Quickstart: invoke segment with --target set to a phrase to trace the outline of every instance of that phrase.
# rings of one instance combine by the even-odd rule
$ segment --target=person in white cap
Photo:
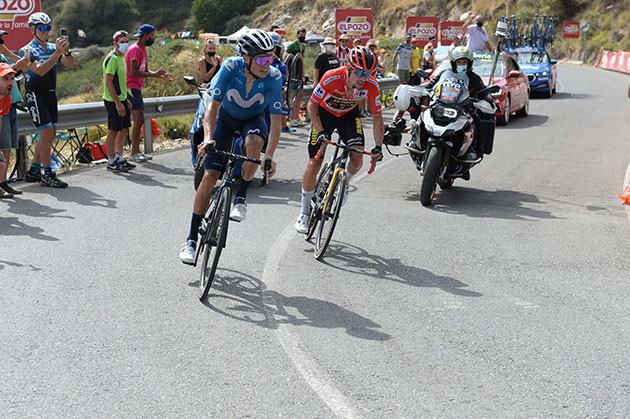
[[[329,70],[340,67],[340,62],[336,54],[333,54],[333,50],[335,46],[335,42],[333,38],[327,36],[322,43],[323,51],[316,58],[314,65],[314,85],[316,86],[319,81],[324,74]]]

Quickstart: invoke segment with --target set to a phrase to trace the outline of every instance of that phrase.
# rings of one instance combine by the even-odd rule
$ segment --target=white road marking
[[[316,360],[308,354],[308,351],[290,325],[276,322],[274,311],[274,307],[278,307],[277,303],[269,291],[277,276],[281,261],[292,240],[297,236],[301,238],[295,231],[294,222],[291,222],[277,237],[266,257],[262,275],[262,281],[267,287],[262,296],[264,312],[267,320],[276,333],[276,337],[293,364],[307,383],[320,398],[334,413],[339,418],[356,418],[360,417],[340,390],[336,388],[326,373],[319,368]],[[395,162],[398,158],[393,158],[377,165],[377,169]],[[368,175],[366,171],[355,177],[353,183],[361,181]]]
[[[517,306],[525,308],[540,308],[538,305],[511,295],[507,294],[506,293],[505,298],[505,299]]]

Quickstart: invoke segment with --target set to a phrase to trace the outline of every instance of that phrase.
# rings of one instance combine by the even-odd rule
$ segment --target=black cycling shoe
[[[42,186],[50,187],[55,188],[65,188],[69,185],[65,182],[64,182],[57,178],[55,173],[53,172],[48,177],[44,176],[42,178],[40,184]]]
[[[25,181],[28,182],[32,183],[35,182],[39,182],[41,181],[42,177],[41,171],[36,173],[37,174],[31,174],[30,171],[28,171],[25,176]]]

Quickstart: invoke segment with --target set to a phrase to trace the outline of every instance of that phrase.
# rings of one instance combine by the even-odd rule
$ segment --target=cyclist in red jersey
[[[378,83],[373,74],[378,61],[368,48],[361,46],[350,51],[347,66],[327,71],[314,90],[307,108],[312,124],[308,149],[309,159],[302,177],[302,205],[301,214],[296,223],[296,230],[300,233],[305,233],[308,227],[311,201],[316,183],[316,178],[324,159],[315,159],[323,139],[330,139],[333,131],[337,130],[341,141],[350,147],[363,150],[365,143],[363,129],[360,116],[359,102],[367,98],[373,118],[373,134],[375,141],[372,158],[378,160],[382,159],[382,146],[384,130],[384,125],[381,109],[381,97]],[[361,169],[363,162],[363,155],[359,153],[350,153],[347,167],[348,181]]]

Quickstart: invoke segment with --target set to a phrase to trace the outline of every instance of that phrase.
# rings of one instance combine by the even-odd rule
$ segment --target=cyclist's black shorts
[[[337,130],[341,141],[348,146],[353,147],[363,147],[365,144],[363,129],[360,117],[360,111],[358,106],[343,116],[339,117],[332,114],[322,107],[318,106],[320,118],[325,132],[332,134],[334,130]],[[313,125],[310,135],[308,149],[309,158],[313,158],[317,155],[319,148],[317,141],[318,133]]]

